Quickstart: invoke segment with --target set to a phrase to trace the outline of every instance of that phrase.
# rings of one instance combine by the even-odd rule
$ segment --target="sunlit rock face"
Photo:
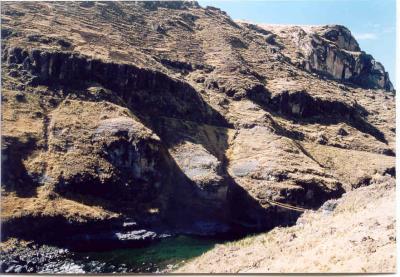
[[[357,41],[356,40],[352,35],[350,31],[346,27],[338,25],[328,25],[320,28],[321,29],[316,32],[322,37],[336,44],[336,46],[344,50],[353,51],[357,51],[355,52],[361,51]]]
[[[380,88],[389,91],[393,91],[394,89],[387,73],[381,63],[377,62],[372,56],[367,54],[361,50],[356,40],[351,33],[346,27],[339,25],[313,26],[303,26],[299,27],[295,26],[277,27],[266,25],[265,29],[276,33],[282,40],[284,44],[288,44],[295,49],[295,53],[288,53],[288,56],[301,67],[309,71],[324,75],[333,79],[355,84],[367,88]]]

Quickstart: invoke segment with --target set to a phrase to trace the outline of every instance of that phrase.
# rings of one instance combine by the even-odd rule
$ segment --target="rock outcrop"
[[[155,114],[164,116],[173,117],[206,123],[224,125],[224,120],[208,110],[205,103],[196,91],[189,85],[168,76],[160,72],[125,64],[107,63],[100,60],[94,60],[68,52],[50,52],[34,49],[30,51],[19,48],[9,48],[4,50],[3,59],[10,64],[20,64],[24,70],[29,71],[34,76],[31,81],[31,85],[48,84],[58,84],[79,87],[89,83],[98,83],[107,88],[117,92],[119,97],[123,98],[124,102],[131,104],[134,109],[143,110],[150,115]],[[208,113],[212,114],[208,117],[209,123],[207,120]],[[216,120],[221,122],[212,122]]]
[[[310,72],[315,72],[318,74],[344,82],[351,83],[367,88],[378,88],[393,91],[394,89],[389,77],[382,64],[375,60],[372,56],[367,54],[361,50],[357,42],[350,32],[346,27],[339,25],[313,26],[300,27],[296,26],[274,26],[262,25],[266,30],[274,33],[284,46],[283,51],[290,59],[294,63]]]
[[[43,233],[49,223],[64,231],[64,235],[99,231],[116,234],[124,222],[132,221],[153,231],[210,235],[223,232],[243,232],[267,230],[275,226],[293,224],[301,212],[275,206],[276,202],[313,209],[353,188],[366,185],[371,174],[394,172],[395,141],[394,90],[383,67],[370,56],[361,51],[356,41],[344,26],[309,27],[259,26],[233,21],[224,11],[210,7],[203,8],[193,2],[136,2],[12,3],[2,3],[2,160],[3,164],[2,193],[2,236],[26,236],[32,223]]]

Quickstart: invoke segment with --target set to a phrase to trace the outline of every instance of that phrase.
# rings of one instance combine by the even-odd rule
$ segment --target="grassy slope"
[[[375,175],[372,185],[347,192],[342,199],[338,200],[338,204],[334,211],[330,213],[321,209],[315,212],[307,212],[300,218],[295,226],[287,228],[276,228],[268,233],[250,237],[231,243],[220,245],[178,269],[179,273],[272,273],[283,272],[287,273],[312,272],[336,273],[343,272],[395,272],[396,268],[395,207],[395,182],[392,177]]]

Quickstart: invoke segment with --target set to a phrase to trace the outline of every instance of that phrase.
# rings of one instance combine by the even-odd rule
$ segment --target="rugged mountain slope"
[[[394,174],[395,136],[394,90],[383,67],[360,49],[348,30],[341,26],[310,27],[305,30],[299,27],[258,26],[233,21],[224,12],[212,7],[203,8],[194,2],[26,2],[22,3],[2,2],[2,156],[3,160],[2,211],[3,236],[43,236],[49,240],[47,225],[53,223],[58,234],[116,229],[133,220],[145,226],[173,231],[206,234],[230,231],[258,231],[293,222],[301,213],[276,206],[273,201],[313,209],[353,188],[369,184],[372,174]],[[35,235],[27,227],[34,222],[37,226]]]
[[[365,187],[346,193],[341,199],[328,201],[317,211],[308,211],[299,218],[295,226],[284,228],[276,228],[270,232],[250,237],[234,242],[217,246],[212,250],[188,263],[176,271],[180,273],[295,273],[303,272],[314,273],[358,273],[362,272],[377,273],[396,273],[396,256],[395,183],[392,177],[373,176],[372,186]]]

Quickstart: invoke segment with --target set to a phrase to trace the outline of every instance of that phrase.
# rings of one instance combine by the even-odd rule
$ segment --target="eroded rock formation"
[[[9,3],[2,4],[3,156],[2,209],[3,235],[27,235],[29,222],[36,221],[38,229],[54,222],[72,232],[116,228],[129,221],[136,221],[142,226],[182,233],[212,234],[230,231],[258,231],[292,223],[301,213],[273,205],[272,201],[313,209],[353,188],[368,184],[370,174],[394,172],[395,139],[394,91],[384,67],[362,51],[348,29],[341,26],[308,27],[260,26],[233,21],[224,11],[210,7],[203,8],[193,2],[133,2]]]
[[[352,83],[367,88],[380,88],[389,91],[393,91],[394,89],[389,77],[382,64],[375,60],[372,56],[367,54],[361,50],[357,42],[350,32],[346,27],[338,25],[314,26],[299,27],[295,26],[290,27],[284,26],[273,26],[263,25],[264,29],[275,31],[282,44],[290,47],[284,47],[283,53],[291,59],[291,61],[308,71],[312,72],[345,82]]]

